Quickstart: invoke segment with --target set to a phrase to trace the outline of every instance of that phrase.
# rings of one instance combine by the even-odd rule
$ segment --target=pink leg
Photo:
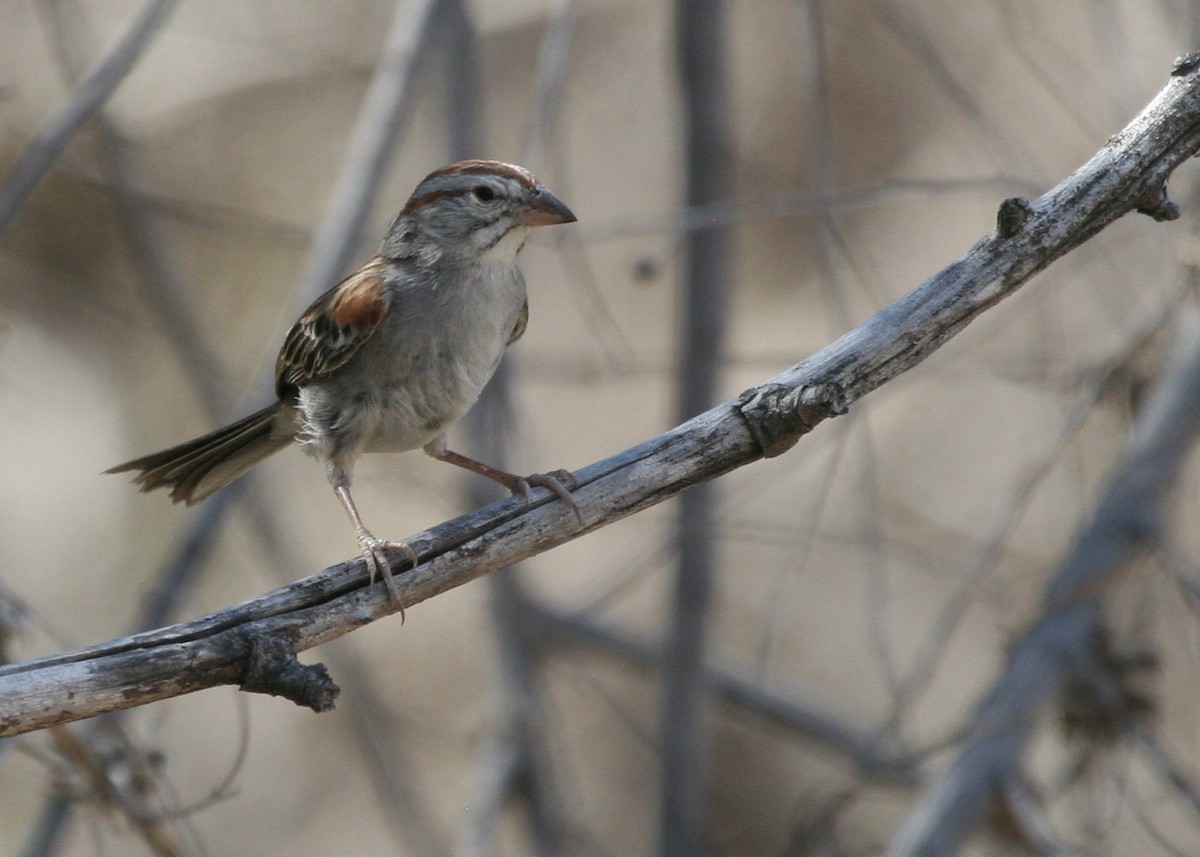
[[[525,478],[491,466],[459,453],[446,448],[444,437],[440,436],[423,448],[426,453],[437,460],[449,463],[486,477],[503,485],[514,494],[520,494],[528,498],[531,486],[545,487],[557,495],[575,515],[581,526],[584,522],[582,514],[578,506],[563,483],[577,484],[574,475],[565,470],[558,470],[547,473],[536,473]]]
[[[404,553],[414,568],[419,564],[419,559],[414,550],[405,543],[379,540],[364,525],[351,495],[349,480],[342,475],[334,481],[334,490],[342,503],[355,529],[362,554],[368,566],[370,584],[373,585],[377,573],[382,577],[392,600],[400,609],[402,623],[404,619],[404,606],[394,580],[390,565],[386,553],[387,549],[397,549]]]

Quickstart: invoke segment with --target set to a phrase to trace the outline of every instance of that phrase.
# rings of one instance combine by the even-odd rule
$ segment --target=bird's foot
[[[512,476],[512,483],[508,485],[513,494],[522,494],[527,500],[532,486],[543,487],[555,493],[573,513],[582,527],[584,521],[581,511],[569,491],[578,487],[578,481],[572,472],[564,469],[558,469],[545,473],[537,473],[524,477]]]
[[[414,569],[419,563],[419,558],[414,550],[405,543],[378,539],[364,528],[358,534],[359,544],[369,572],[369,585],[373,586],[377,575],[382,578],[388,590],[390,599],[399,608],[402,624],[405,618],[405,609],[400,593],[395,583],[388,554],[389,551],[398,551],[404,554]]]

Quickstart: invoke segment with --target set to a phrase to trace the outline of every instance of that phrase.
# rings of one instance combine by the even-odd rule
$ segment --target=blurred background
[[[265,402],[281,337],[310,300],[366,258],[416,183],[432,169],[466,154],[525,164],[577,213],[579,224],[538,232],[523,254],[532,319],[477,418],[451,432],[452,446],[493,452],[517,472],[580,467],[648,438],[803,359],[954,260],[991,229],[1000,199],[1041,194],[1084,162],[1165,84],[1174,58],[1196,46],[1197,3],[1104,0],[651,2],[516,2],[0,0],[0,451],[0,586],[6,659],[26,659],[221,609],[355,555],[357,544],[319,465],[292,449],[269,460],[238,490],[186,510],[102,470],[204,432]],[[0,855],[876,854],[885,848],[988,689],[1115,466],[1180,308],[1195,302],[1195,167],[1186,164],[1171,187],[1185,217],[1170,225],[1126,217],[981,318],[929,361],[820,427],[786,455],[733,472],[693,500],[663,504],[497,575],[473,583],[304,655],[328,664],[343,693],[336,712],[319,716],[280,700],[218,689],[0,744]],[[1095,854],[1195,854],[1200,826],[1192,784],[1200,781],[1200,639],[1190,561],[1129,577],[1108,600],[1116,644],[1149,657],[1146,699],[1164,761],[1125,741],[1096,742],[1046,722],[1029,757],[1029,778],[1061,843]],[[376,535],[400,539],[495,497],[452,468],[416,454],[366,457],[356,469],[356,500]],[[1186,472],[1175,500],[1176,556],[1195,557],[1200,480]],[[971,853],[1028,853],[1034,847],[999,814]]]

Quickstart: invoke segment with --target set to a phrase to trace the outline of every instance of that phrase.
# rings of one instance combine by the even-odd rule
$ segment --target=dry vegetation
[[[0,646],[16,662],[221,610],[353,556],[356,545],[317,464],[291,450],[266,464],[242,490],[187,511],[100,473],[112,464],[193,435],[258,403],[283,331],[313,294],[366,254],[417,178],[466,153],[526,163],[576,211],[580,224],[534,241],[523,257],[533,314],[503,381],[456,437],[521,471],[582,467],[642,441],[796,363],[910,291],[990,232],[1001,199],[1039,196],[1081,165],[1150,101],[1200,30],[1190,4],[1079,1],[725,3],[721,61],[699,64],[717,80],[684,98],[675,5],[631,2],[203,2],[8,0],[0,33],[0,429],[7,488],[0,496]],[[821,425],[790,452],[725,475],[683,513],[673,500],[414,607],[314,649],[342,690],[337,710],[319,716],[278,699],[220,688],[0,742],[0,855],[651,854],[791,855],[992,853],[1189,854],[1200,844],[1199,479],[1185,452],[1196,305],[1196,169],[1185,163],[1170,185],[1183,216],[1170,224],[1126,216],[983,315],[930,359]],[[355,496],[378,534],[402,538],[492,500],[444,465],[413,455],[370,457],[360,465]],[[146,10],[144,41],[112,88],[82,86]],[[63,144],[17,195],[26,155],[56,127]],[[726,242],[729,256],[699,267],[728,277],[696,300],[696,254]],[[1086,538],[1138,538],[1134,557],[1080,554]],[[697,103],[717,109],[711,135],[697,134]],[[86,93],[77,133],[57,120]],[[1071,645],[1043,646],[1068,624]],[[1040,655],[1071,650],[1071,667]],[[699,3],[692,27],[715,20]]]

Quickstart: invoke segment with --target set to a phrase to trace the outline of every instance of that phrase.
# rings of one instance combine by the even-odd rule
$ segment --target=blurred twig
[[[822,0],[807,0],[803,3],[805,40],[797,48],[806,65],[805,79],[808,83],[808,100],[812,105],[812,119],[805,124],[813,154],[815,198],[825,200],[838,200],[840,186],[833,138],[834,114],[828,75]],[[839,216],[842,207],[836,205],[819,206],[814,212],[820,246],[818,287],[824,296],[823,303],[833,309],[834,318],[840,329],[851,323],[845,285],[840,274],[842,267],[836,263],[840,254],[842,225]]]
[[[459,853],[466,857],[487,857],[496,853],[497,831],[501,811],[509,800],[518,801],[529,821],[530,840],[529,853],[550,857],[564,853],[565,829],[561,789],[556,785],[543,707],[543,687],[531,620],[532,607],[516,564],[498,569],[489,578],[489,610],[494,626],[494,642],[501,702],[497,726],[479,761],[477,783],[464,824]],[[474,454],[487,461],[506,465],[509,432],[503,430],[515,424],[511,400],[513,364],[504,363],[465,420]],[[497,496],[493,485],[472,479],[467,495],[472,506],[480,507]]]
[[[363,770],[377,802],[381,824],[386,827],[396,845],[397,852],[432,857],[449,853],[433,822],[434,814],[430,812],[426,803],[426,793],[412,765],[408,736],[402,729],[397,713],[398,702],[381,692],[379,677],[364,665],[363,659],[341,649],[330,655],[330,663],[350,689],[343,710],[349,719],[350,729]]]
[[[436,0],[398,0],[383,52],[362,103],[330,204],[315,234],[309,263],[300,297],[304,307],[346,274],[357,253],[363,225],[374,201],[384,173],[392,158],[397,136],[408,113],[424,47],[429,42],[428,31],[435,16]]]
[[[1192,780],[1190,772],[1185,772],[1176,760],[1178,754],[1168,753],[1159,739],[1140,723],[1134,730],[1135,737],[1143,758],[1169,789],[1178,796],[1183,805],[1191,812],[1194,823],[1200,820],[1200,791]]]
[[[218,414],[223,386],[219,361],[200,334],[142,201],[138,197],[134,164],[121,134],[98,103],[95,114],[99,151],[112,180],[108,185],[119,224],[148,298],[166,331],[165,338],[179,351],[210,411]],[[157,755],[143,748],[122,730],[121,711],[96,721],[79,734],[62,727],[51,732],[65,762],[88,781],[83,796],[120,810],[152,849],[161,854],[198,853],[200,846],[167,816],[170,803],[160,765],[148,761]],[[169,621],[188,588],[204,566],[227,507],[244,486],[215,498],[195,519],[179,548],[157,574],[134,630],[157,627]],[[28,857],[46,857],[57,852],[80,796],[62,788],[49,796],[25,849]],[[47,8],[49,26],[55,33],[59,55],[69,76],[76,79],[91,38],[79,9],[67,9],[57,4]],[[156,801],[162,808],[151,811],[146,808],[146,800]],[[125,783],[137,783],[137,794],[121,785]]]
[[[1195,293],[1195,286],[1184,283],[1172,299],[1128,337],[1121,351],[1092,373],[1079,392],[1075,402],[1064,415],[1056,436],[1044,454],[1038,457],[1006,497],[1004,505],[995,516],[991,529],[980,537],[981,547],[968,567],[963,570],[958,587],[932,621],[895,697],[888,728],[898,728],[907,721],[914,707],[937,674],[938,667],[950,651],[949,643],[982,584],[998,565],[1016,527],[1027,510],[1033,493],[1052,473],[1051,463],[1058,459],[1095,409],[1099,400],[1152,337],[1157,336]]]
[[[803,693],[792,687],[791,698],[785,698],[731,672],[713,667],[704,667],[704,680],[714,695],[737,712],[762,718],[792,733],[808,738],[823,747],[850,760],[863,774],[894,782],[911,783],[913,759],[893,754],[878,745],[867,731],[847,726],[847,718],[802,701]],[[531,630],[546,634],[558,645],[585,646],[589,652],[594,652],[629,663],[642,670],[661,669],[662,655],[660,648],[598,624],[582,616],[565,616],[535,602],[529,602],[527,616]]]
[[[720,225],[735,225],[753,219],[809,218],[830,211],[851,211],[878,208],[901,203],[915,204],[930,197],[960,195],[992,198],[996,195],[1018,193],[1034,194],[1043,186],[1017,174],[999,174],[989,178],[954,180],[889,180],[876,186],[838,189],[833,195],[780,193],[737,199],[727,199],[656,214],[630,214],[609,222],[582,223],[577,227],[584,241],[591,244],[659,232],[690,232]]]
[[[708,693],[704,665],[716,566],[714,525],[716,498],[715,486],[705,485],[683,495],[679,506],[678,559],[663,664],[663,697],[659,725],[661,773],[658,854],[684,857],[702,852],[708,772]],[[726,80],[727,76],[723,0],[677,0],[675,10],[677,59],[683,111],[686,205],[705,205],[730,197],[733,153]],[[709,226],[686,234],[683,267],[684,306],[677,366],[678,416],[684,420],[710,406],[715,396],[724,343],[732,275],[730,232],[722,226]]]
[[[460,0],[398,0],[383,49],[363,98],[339,174],[324,215],[314,235],[308,266],[296,303],[296,313],[341,278],[357,253],[363,226],[370,213],[389,165],[393,162],[400,134],[412,109],[422,61],[453,37],[454,20],[461,11]],[[330,657],[338,672],[351,678],[355,684],[348,705],[352,737],[393,839],[414,853],[433,855],[446,851],[435,830],[419,784],[415,782],[405,743],[394,727],[394,720],[371,672],[350,654],[341,650]],[[286,551],[269,551],[277,559],[284,559]],[[460,60],[451,50],[451,68]],[[450,110],[460,109],[456,100]]]
[[[10,170],[0,188],[0,236],[4,233],[34,189],[74,136],[94,113],[105,103],[152,42],[178,4],[180,0],[149,0],[134,18],[128,29],[109,53],[77,87],[69,103],[45,123]]]
[[[879,548],[878,516],[878,457],[867,412],[861,411],[838,426],[837,458],[855,458],[862,472],[864,502],[856,504],[855,524],[863,550],[857,552],[868,614],[869,645],[888,687],[895,686],[897,670],[885,634],[885,612],[890,600],[885,552]],[[823,1],[809,0],[804,4],[806,41],[800,46],[800,54],[806,61],[813,117],[807,124],[813,153],[816,194],[821,199],[837,199],[841,184],[832,129],[837,125],[829,76]],[[847,268],[860,275],[853,279],[860,283],[879,283],[885,278],[859,274],[852,249],[847,245],[844,212],[838,205],[820,208],[815,217],[819,249],[818,287],[823,295],[822,305],[830,307],[839,330],[851,324]],[[806,524],[804,518],[797,518],[797,529],[802,531],[816,524]],[[830,479],[839,471],[828,470]],[[826,491],[836,483],[827,481]],[[791,567],[782,573],[791,577]],[[850,453],[853,444],[857,454]]]
[[[154,311],[162,337],[176,353],[198,390],[207,410],[214,419],[228,418],[229,405],[225,373],[216,353],[203,336],[160,234],[140,194],[137,165],[120,130],[101,107],[95,116],[100,155],[111,180],[107,185],[117,216],[116,220],[138,272],[143,292]],[[223,493],[191,520],[186,532],[177,541],[178,549],[167,559],[153,583],[137,629],[156,627],[169,620],[190,586],[202,570],[233,499],[243,493],[249,484],[242,482],[230,492]],[[56,46],[68,74],[73,80],[85,63],[91,38],[83,11],[77,4],[57,2],[46,9],[49,27],[56,33]]]
[[[499,815],[509,801],[517,802],[528,821],[529,839],[528,852],[546,857],[563,854],[565,836],[563,797],[554,774],[544,713],[543,684],[527,617],[528,599],[518,566],[512,565],[489,576],[489,611],[493,622],[500,695],[499,723],[479,759],[477,782],[462,829],[459,851],[465,857],[487,857],[497,852]],[[578,4],[573,0],[565,0],[553,16],[542,41],[535,78],[536,93],[520,162],[538,168],[544,145],[553,133],[565,80]],[[517,367],[511,357],[500,368],[464,421],[474,456],[506,468],[514,433],[520,434],[512,396]],[[460,20],[461,42],[469,47],[464,56],[472,62],[456,67],[458,82],[454,88],[474,109],[451,116],[451,149],[456,158],[481,148],[482,132],[478,122],[480,94],[474,32],[464,6]],[[470,506],[480,507],[496,497],[495,487],[480,480],[470,480],[467,493]]]
[[[540,173],[548,163],[559,167],[557,151],[551,144],[562,100],[567,88],[573,44],[579,24],[582,4],[577,0],[557,0],[540,44],[533,102],[521,149],[520,161]],[[548,237],[561,256],[564,270],[569,271],[573,294],[581,303],[580,312],[585,316],[591,341],[598,346],[607,365],[626,369],[629,356],[633,351],[604,294],[598,286],[589,256],[584,250],[586,239],[579,229],[558,231]],[[553,184],[562,191],[567,175],[557,174]],[[564,196],[571,199],[568,186]]]
[[[583,528],[552,493],[537,488],[528,499],[510,498],[405,539],[424,559],[415,570],[398,557],[395,580],[408,607],[632,514],[757,459],[782,454],[823,419],[843,412],[853,403],[930,356],[980,314],[1014,292],[1037,273],[1127,213],[1139,209],[1163,221],[1179,214],[1164,192],[1171,173],[1200,150],[1200,62],[1181,61],[1166,86],[1148,106],[1079,170],[1034,202],[1010,199],[1002,205],[1000,223],[964,256],[833,343],[775,377],[641,445],[576,471],[579,487],[572,493],[587,522]],[[357,629],[397,610],[382,584],[367,588],[367,570],[357,558],[208,617],[82,650],[0,667],[0,736],[11,735],[218,685],[254,680],[254,688],[327,707],[336,693],[317,668],[295,662],[293,654]],[[306,682],[316,682],[317,696],[305,696]],[[262,670],[278,666],[279,676]]]
[[[508,800],[516,800],[528,819],[530,842],[527,853],[548,857],[562,854],[566,832],[562,793],[556,781],[545,720],[542,680],[529,617],[528,598],[519,576],[519,567],[509,566],[490,576],[490,612],[494,623],[502,706],[498,726],[479,762],[480,775],[472,799],[473,809],[467,816],[460,852],[464,857],[484,857],[497,853],[499,813]]]
[[[45,802],[27,839],[20,857],[47,857],[57,852],[62,845],[68,827],[67,823],[73,811],[74,802],[72,798],[65,796],[56,796]]]
[[[974,92],[962,82],[942,56],[937,44],[918,20],[919,7],[902,6],[886,0],[869,0],[871,6],[880,19],[895,35],[899,41],[928,72],[952,103],[956,104],[969,120],[968,126],[977,136],[981,144],[997,162],[1019,163],[1023,166],[1034,162],[1034,154],[1012,138],[1005,128],[992,120],[983,109]]]
[[[60,757],[68,764],[78,793],[74,799],[84,797],[102,809],[118,811],[137,833],[151,852],[162,857],[181,857],[204,854],[203,848],[183,816],[176,809],[175,795],[168,787],[162,771],[164,760],[159,752],[146,750],[128,736],[121,726],[118,713],[95,720],[81,737],[76,731],[66,727],[56,727],[50,730],[50,736]],[[52,809],[43,817],[54,815]]]
[[[483,150],[483,133],[480,119],[484,108],[480,82],[480,50],[478,35],[470,9],[465,0],[442,0],[437,7],[437,26],[448,58],[446,74],[448,161],[480,156]]]
[[[1060,62],[1068,59],[1054,30],[1040,27],[1035,23],[1018,19],[1021,14],[1033,7],[1019,7],[1013,4],[1000,4],[994,7],[1004,28],[1006,39],[1006,46],[1013,56],[1054,100],[1060,115],[1070,118],[1085,138],[1095,137],[1102,132],[1103,124],[1099,129],[1094,127],[1098,116],[1082,105],[1065,83],[1060,83],[1048,67],[1047,60],[1053,57]],[[1073,80],[1084,71],[1076,62],[1067,67],[1072,74],[1067,80]],[[1030,42],[1052,34],[1053,40]]]
[[[580,12],[580,0],[558,0],[554,11],[549,17],[549,23],[541,41],[538,58],[534,99],[521,152],[522,163],[538,167],[545,161],[545,148],[557,125],[560,105],[565,91],[571,55],[571,49],[578,25]]]
[[[1014,647],[1006,670],[971,717],[972,730],[946,772],[925,793],[887,852],[892,857],[936,857],[955,854],[988,812],[1009,799],[1008,786],[1021,779],[1020,760],[1039,714],[1073,681],[1082,683],[1105,701],[1113,697],[1095,647],[1102,631],[1101,598],[1160,539],[1165,503],[1200,430],[1200,317],[1192,316],[1181,327],[1178,351],[1131,437],[1125,463],[1114,477],[1093,518],[1046,589],[1042,615]]]

